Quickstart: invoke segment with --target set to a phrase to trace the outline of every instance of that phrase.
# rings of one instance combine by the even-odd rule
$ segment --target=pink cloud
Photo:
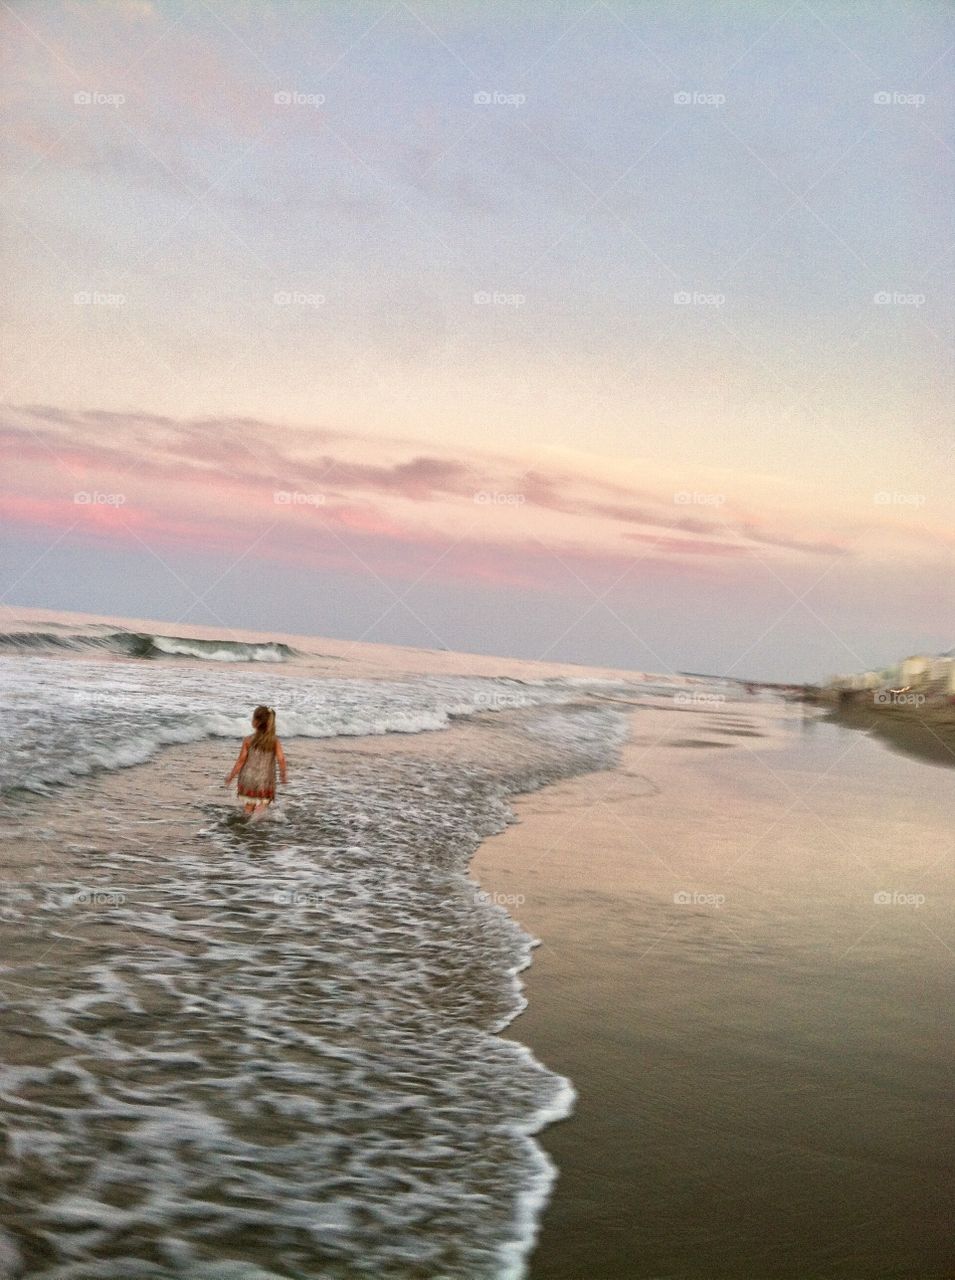
[[[573,587],[572,565],[585,579],[612,579],[628,569],[630,580],[660,572],[720,577],[754,550],[763,559],[795,562],[845,555],[852,546],[852,525],[825,537],[804,535],[767,512],[692,516],[675,504],[672,490],[636,488],[592,474],[522,468],[521,459],[459,451],[441,454],[414,441],[376,440],[323,426],[314,431],[247,419],[173,419],[157,415],[72,411],[34,406],[4,409],[0,418],[0,448],[7,456],[0,510],[12,524],[64,529],[74,525],[86,536],[117,540],[134,537],[202,548],[240,548],[261,535],[255,557],[317,566],[355,568],[356,555],[384,575],[415,578],[437,561],[436,576],[534,588],[545,582]],[[117,510],[77,512],[71,496],[78,489],[122,491],[126,500]],[[474,502],[479,491],[517,494],[522,501],[497,507]],[[275,495],[283,491],[304,499],[283,504]],[[945,545],[927,529],[925,547]]]

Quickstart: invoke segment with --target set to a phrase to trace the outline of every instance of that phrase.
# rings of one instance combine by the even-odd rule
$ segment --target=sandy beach
[[[890,749],[926,762],[946,767],[955,766],[955,704],[919,706],[912,708],[886,708],[863,703],[838,708],[829,713],[834,723],[868,733],[880,740]]]
[[[527,1008],[508,1031],[573,1082],[579,1096],[573,1117],[545,1131],[540,1139],[560,1170],[531,1269],[532,1280],[723,1280],[950,1276],[949,1207],[955,1134],[944,1094],[943,1045],[955,1027],[943,994],[952,969],[950,822],[955,776],[897,756],[863,734],[818,722],[790,706],[741,702],[717,712],[634,711],[633,735],[618,769],[575,778],[515,801],[519,822],[483,844],[471,870],[541,942],[526,977]]]
[[[66,657],[30,652],[6,659],[6,677],[43,790],[14,795],[0,816],[0,885],[4,893],[10,1003],[3,1016],[11,1121],[47,1154],[24,1165],[10,1220],[23,1274],[56,1275],[61,1263],[107,1263],[123,1276],[142,1262],[160,1276],[216,1276],[236,1259],[276,1274],[405,1280],[413,1275],[580,1280],[942,1280],[952,1275],[947,1196],[955,1170],[955,1132],[949,1103],[955,901],[951,829],[955,774],[798,703],[575,668],[534,670],[502,662],[494,680],[460,654],[438,678],[413,673],[428,656],[384,648],[350,656],[325,641],[278,664],[255,662],[255,635],[178,637],[193,657],[135,662],[88,646],[126,645],[128,633],[89,622]],[[222,785],[242,730],[250,687],[281,704],[292,783],[267,823],[246,829]],[[96,753],[90,773],[71,777],[41,717],[55,714]],[[263,1192],[250,1204],[242,1180],[251,1160]]]

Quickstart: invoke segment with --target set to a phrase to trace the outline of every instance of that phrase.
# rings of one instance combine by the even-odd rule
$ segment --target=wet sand
[[[618,770],[572,779],[515,801],[520,822],[484,843],[471,871],[541,941],[526,979],[527,1009],[507,1031],[571,1079],[579,1095],[575,1115],[540,1135],[560,1171],[531,1268],[531,1280],[797,1280],[952,1277],[949,1190],[955,1175],[955,1124],[947,1097],[955,967],[951,816],[955,776],[894,755],[863,734],[831,726],[793,707],[728,704],[723,712],[635,711],[632,740]],[[735,750],[701,747],[700,741],[734,743]]]
[[[836,709],[830,713],[833,723],[868,733],[879,739],[890,749],[941,767],[955,767],[955,705],[922,707],[911,709],[873,706],[862,704]]]
[[[618,768],[579,776],[510,801],[520,820],[480,846],[470,874],[541,942],[524,977],[528,1007],[505,1032],[573,1082],[578,1098],[574,1115],[538,1135],[560,1174],[542,1225],[530,1280],[829,1280],[942,1280],[955,1274],[948,1197],[955,1170],[955,1129],[949,1100],[955,958],[951,816],[955,774],[888,751],[877,740],[797,707],[757,700],[713,706],[632,708],[632,737]],[[148,807],[169,782],[194,787],[194,799],[226,799],[214,782],[231,762],[232,743],[171,747],[150,764],[92,779],[91,802],[106,845],[141,793],[143,827],[124,834],[142,854],[196,817],[188,808],[154,825]],[[496,750],[509,713],[493,713],[432,733],[294,742],[296,759],[393,753],[473,760]],[[55,843],[34,828],[30,840],[7,844],[4,874],[67,877],[87,862],[96,842],[78,819],[75,834],[58,820]]]

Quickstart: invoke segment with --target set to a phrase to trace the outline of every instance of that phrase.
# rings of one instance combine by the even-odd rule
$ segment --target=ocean
[[[628,734],[630,701],[660,702],[685,686],[679,679],[574,670],[531,678],[529,664],[471,659],[473,670],[520,670],[520,675],[460,674],[456,657],[330,642],[20,613],[0,633],[0,679],[5,693],[0,775],[2,1042],[0,1105],[6,1142],[0,1167],[0,1274],[48,1280],[271,1280],[278,1277],[314,1280],[519,1280],[556,1172],[534,1136],[574,1108],[574,1085],[502,1032],[525,1005],[520,976],[535,946],[498,898],[469,878],[469,860],[481,841],[514,820],[508,798],[575,774],[612,767]],[[291,771],[288,787],[264,822],[246,823],[222,783],[257,702],[274,704]]]

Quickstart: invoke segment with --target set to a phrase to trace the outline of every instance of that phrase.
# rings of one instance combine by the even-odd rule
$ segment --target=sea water
[[[474,848],[512,819],[507,797],[567,775],[613,765],[628,725],[634,683],[581,678],[532,681],[445,676],[366,679],[312,675],[307,654],[283,644],[253,646],[113,630],[46,629],[4,638],[0,677],[6,696],[0,767],[4,880],[0,896],[3,1061],[0,1104],[7,1140],[2,1162],[0,1273],[56,1280],[329,1278],[502,1280],[521,1276],[555,1172],[533,1135],[573,1107],[573,1087],[517,1042],[497,1036],[523,1006],[519,977],[535,942],[466,873]],[[220,781],[258,700],[275,704],[293,775],[287,795],[265,822],[249,825],[227,805]],[[487,745],[469,753],[321,752],[319,739],[444,731],[459,720],[481,726]],[[641,696],[666,695],[665,683],[640,687]]]

